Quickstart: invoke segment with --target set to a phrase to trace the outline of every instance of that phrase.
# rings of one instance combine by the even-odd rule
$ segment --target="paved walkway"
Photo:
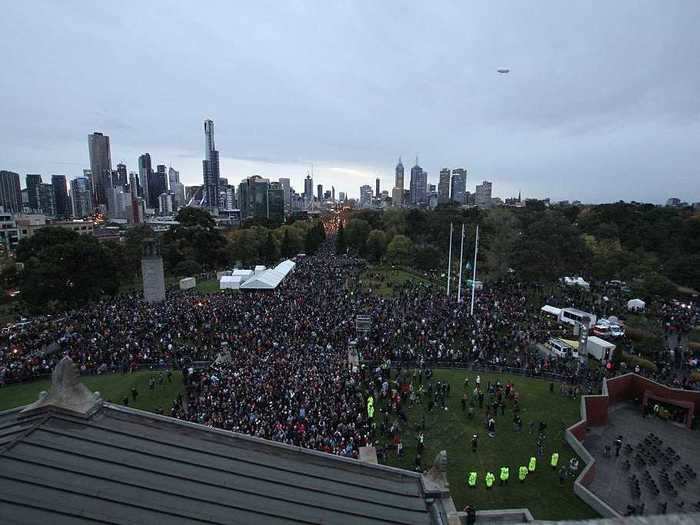
[[[628,505],[644,506],[644,514],[659,514],[662,503],[667,503],[667,513],[699,512],[695,504],[700,502],[700,433],[653,417],[643,418],[639,407],[631,403],[622,403],[612,408],[607,426],[592,428],[585,439],[584,444],[596,460],[596,476],[589,489],[623,515],[627,513]],[[666,469],[673,485],[678,494],[674,497],[664,490],[660,481],[664,463],[659,459],[661,454],[655,454],[656,464],[638,465],[635,461],[636,450],[630,454],[625,454],[624,445],[630,444],[634,448],[650,434],[656,434],[662,441],[658,448],[664,452],[669,445],[681,457]],[[675,479],[675,474],[687,463],[699,477],[688,480],[684,486]],[[656,495],[643,479],[646,470],[659,488],[660,494]],[[633,474],[639,479],[640,496],[635,498],[632,492],[630,478]],[[615,449],[614,442],[619,435],[623,435],[623,449],[620,453],[620,457],[615,457]],[[610,445],[612,452],[611,457],[604,457],[604,445]],[[626,460],[632,465],[629,469],[625,468]]]

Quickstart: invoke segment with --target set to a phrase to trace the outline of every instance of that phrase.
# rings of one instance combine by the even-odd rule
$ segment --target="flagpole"
[[[454,224],[450,223],[450,233],[449,250],[448,261],[447,284],[447,296],[449,299],[450,293],[451,268],[452,245],[453,225]]]
[[[471,304],[470,313],[473,317],[474,311],[475,292],[476,286],[477,259],[478,253],[479,229],[479,227],[477,223],[476,230],[475,250],[474,255],[474,263],[472,285]]]
[[[460,259],[459,281],[458,288],[458,294],[457,299],[458,303],[462,303],[461,292],[462,279],[463,267],[463,259],[464,237],[465,237],[464,232],[465,226],[463,222],[462,227],[461,236]]]

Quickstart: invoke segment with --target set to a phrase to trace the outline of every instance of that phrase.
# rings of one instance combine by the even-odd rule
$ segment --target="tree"
[[[193,276],[202,273],[202,268],[200,264],[195,261],[191,259],[181,261],[174,269],[173,272],[177,277]]]
[[[369,233],[366,244],[366,250],[369,257],[373,262],[379,262],[385,253],[387,245],[387,241],[385,233],[383,231],[374,229]]]
[[[141,272],[141,260],[143,253],[143,240],[155,237],[155,233],[150,226],[144,224],[131,227],[126,231],[123,244],[124,250],[125,272],[135,278],[139,276]]]
[[[180,210],[176,218],[179,224],[165,232],[162,237],[161,250],[167,269],[175,268],[182,260],[192,259],[199,263],[203,268],[208,269],[219,268],[229,263],[229,248],[227,240],[221,231],[217,229],[214,221],[208,212],[202,209],[185,207]]]
[[[664,298],[671,298],[676,292],[676,288],[670,280],[661,274],[654,272],[650,272],[643,276],[641,284],[637,287],[637,291],[646,299],[648,300],[656,296]]]
[[[289,229],[285,227],[282,240],[280,248],[280,252],[281,256],[287,259],[293,257],[296,253],[290,237]]]
[[[344,227],[341,221],[336,238],[336,254],[345,254],[347,251],[347,245],[345,231]]]
[[[305,252],[308,254],[314,254],[318,249],[322,241],[325,234],[322,224],[318,222],[311,227],[307,232],[305,238],[304,244],[305,248]]]
[[[269,230],[267,236],[265,240],[260,246],[259,255],[263,262],[268,264],[275,262],[278,258],[278,253],[277,246],[275,242],[272,234]]]
[[[55,227],[47,227],[39,230],[31,237],[20,240],[17,250],[17,259],[25,264],[21,277],[22,298],[33,311],[44,309],[51,304],[56,304],[60,307],[77,307],[102,296],[116,293],[119,287],[117,268],[104,247],[92,235],[80,235],[67,229]]]
[[[489,211],[484,220],[483,234],[485,265],[488,271],[489,276],[497,279],[506,276],[512,265],[512,255],[520,234],[521,228],[520,222],[511,210],[504,208],[496,208]]]
[[[426,271],[432,270],[436,268],[440,262],[440,254],[437,249],[429,245],[423,245],[415,249],[413,264],[419,269]]]
[[[211,215],[205,209],[186,206],[180,209],[175,219],[182,226],[190,227],[197,226],[205,228],[215,228],[215,222]]]
[[[366,244],[370,229],[370,225],[366,220],[360,219],[351,219],[346,230],[348,245],[360,255],[364,255],[366,252]]]
[[[413,242],[407,237],[403,235],[396,235],[388,245],[386,253],[387,260],[393,264],[405,265],[409,263],[413,249]]]

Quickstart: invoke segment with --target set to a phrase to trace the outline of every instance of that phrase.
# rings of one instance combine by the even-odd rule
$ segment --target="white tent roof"
[[[616,347],[616,345],[607,341],[596,336],[589,336],[588,339],[589,342],[592,342],[602,347],[611,349]]]
[[[232,272],[232,276],[249,276],[253,274],[253,270],[247,269],[234,269]]]
[[[646,304],[643,300],[639,299],[632,299],[627,302],[628,309],[629,308],[644,308]]]
[[[541,308],[541,311],[558,317],[561,312],[561,309],[548,305],[546,305]]]
[[[275,289],[280,283],[296,265],[292,260],[285,260],[274,268],[266,270],[245,281],[241,286],[242,289]]]

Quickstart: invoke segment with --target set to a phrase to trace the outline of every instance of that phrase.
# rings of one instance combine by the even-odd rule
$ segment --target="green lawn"
[[[564,429],[579,419],[580,400],[560,397],[558,383],[553,393],[549,393],[549,382],[509,375],[481,374],[482,390],[486,387],[488,381],[512,382],[520,395],[521,415],[524,425],[521,433],[514,432],[512,424],[513,413],[509,402],[505,415],[496,417],[496,437],[490,439],[484,427],[484,414],[477,409],[473,421],[460,409],[465,377],[470,377],[470,396],[475,384],[476,373],[456,370],[436,370],[432,381],[449,381],[451,389],[447,411],[437,407],[428,413],[426,403],[408,410],[410,430],[403,430],[404,457],[397,458],[395,452],[390,453],[389,465],[413,469],[416,452],[416,428],[425,413],[426,425],[423,457],[423,469],[429,468],[436,454],[443,449],[447,451],[450,492],[459,510],[470,503],[479,510],[528,507],[536,519],[580,519],[596,517],[596,513],[573,494],[573,479],[568,479],[562,487],[557,474],[548,465],[552,452],[559,451],[559,466],[567,464],[573,453],[564,440]],[[517,467],[525,464],[536,452],[536,433],[528,434],[528,423],[533,420],[547,423],[547,437],[543,457],[537,459],[537,468],[521,485],[517,479]],[[507,487],[494,486],[490,491],[485,488],[484,477],[488,470],[498,476],[500,466],[510,466],[510,479]],[[470,489],[466,484],[467,473],[473,470],[478,472],[478,488]],[[471,452],[471,435],[479,433],[478,452]]]
[[[380,265],[369,267],[360,277],[362,290],[370,290],[377,295],[387,297],[393,295],[395,287],[401,286],[410,281],[425,284],[432,284],[432,282],[416,273],[400,268],[393,268],[392,266]]]
[[[129,406],[153,412],[162,407],[165,414],[169,415],[172,402],[184,389],[181,371],[174,371],[172,375],[172,382],[168,383],[166,378],[161,386],[156,385],[154,390],[150,391],[148,387],[148,381],[151,376],[156,377],[162,372],[156,371],[141,371],[131,374],[124,375],[118,374],[113,374],[101,376],[85,376],[80,379],[91,391],[99,391],[104,400],[122,404],[124,397],[129,396]],[[0,411],[31,403],[37,400],[39,393],[43,390],[48,390],[50,386],[50,380],[42,380],[28,383],[0,388]],[[133,402],[130,392],[134,385],[138,392],[137,400]]]
[[[216,279],[206,280],[198,281],[196,287],[199,292],[205,294],[216,293],[220,292],[219,283]]]

